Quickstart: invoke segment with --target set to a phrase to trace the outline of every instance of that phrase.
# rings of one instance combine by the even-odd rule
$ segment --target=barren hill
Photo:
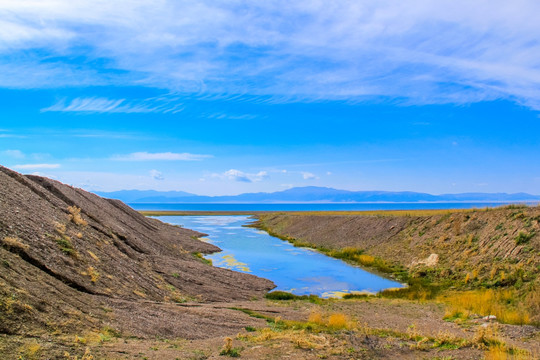
[[[235,314],[224,311],[218,313],[195,313],[190,307],[177,305],[186,302],[205,302],[239,300],[260,297],[274,286],[272,282],[249,275],[209,266],[199,257],[200,253],[218,252],[218,247],[197,240],[202,234],[144,217],[119,201],[106,199],[52,180],[35,176],[23,176],[0,165],[0,334],[20,334],[37,336],[49,333],[70,333],[100,329],[106,326],[137,336],[169,335],[196,338],[226,332],[228,327],[237,327],[243,325]]]

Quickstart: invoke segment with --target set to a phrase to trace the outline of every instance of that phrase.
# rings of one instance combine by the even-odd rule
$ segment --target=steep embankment
[[[196,240],[202,234],[144,217],[118,201],[105,199],[49,179],[35,176],[24,176],[0,166],[0,333],[9,334],[36,335],[51,333],[79,333],[109,327],[137,336],[180,335],[190,338],[203,337],[222,332],[232,323],[239,323],[234,314],[191,314],[189,309],[166,305],[190,301],[215,301],[248,299],[261,296],[274,285],[268,280],[207,265],[196,255],[218,251],[218,247]]]
[[[333,250],[346,248],[345,255],[352,254],[351,258],[365,265],[380,264],[379,258],[393,269],[401,268],[406,270],[410,278],[425,278],[433,282],[460,289],[493,288],[510,288],[517,291],[530,309],[535,323],[540,321],[539,287],[540,255],[540,207],[511,206],[503,208],[428,214],[421,216],[411,212],[400,215],[382,212],[366,215],[269,214],[260,216],[256,225],[293,242],[318,248]]]

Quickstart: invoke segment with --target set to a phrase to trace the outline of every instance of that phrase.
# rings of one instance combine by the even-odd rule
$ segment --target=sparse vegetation
[[[515,240],[516,241],[516,245],[520,245],[528,243],[534,236],[535,234],[535,232],[526,233],[524,232],[519,232],[519,233]]]
[[[449,304],[445,315],[445,319],[450,320],[466,320],[472,316],[485,316],[494,315],[500,321],[505,323],[522,325],[530,323],[530,315],[524,307],[520,306],[519,297],[515,290],[498,290],[489,289],[483,290],[460,292],[455,292],[444,295],[439,298],[443,303]]]
[[[96,283],[99,279],[100,275],[93,266],[89,266],[86,271],[87,272],[83,272],[82,275],[89,276],[92,283]]]
[[[266,294],[264,298],[271,300],[306,300],[313,303],[320,303],[321,300],[322,299],[315,295],[296,295],[288,292],[280,291],[273,291]]]
[[[202,254],[199,252],[196,252],[192,253],[194,257],[201,261],[202,262],[211,266],[213,265],[212,261],[213,260],[204,258],[203,254]]]
[[[219,354],[219,355],[223,356],[236,357],[240,357],[240,353],[241,349],[239,348],[233,348],[232,343],[233,343],[233,339],[229,337],[224,338],[225,343],[222,349]]]
[[[4,237],[2,240],[2,245],[5,247],[10,248],[16,250],[21,250],[26,251],[29,249],[29,245],[23,243],[19,238],[15,237]]]
[[[84,220],[81,215],[81,209],[75,206],[70,206],[66,209],[68,209],[69,215],[69,221],[70,221],[79,226],[86,226],[88,225],[87,221]]]

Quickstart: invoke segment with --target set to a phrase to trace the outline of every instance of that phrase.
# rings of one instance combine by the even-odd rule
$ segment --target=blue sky
[[[20,1],[0,1],[0,163],[21,172],[45,175],[84,189],[106,191],[129,189],[179,190],[208,195],[283,190],[293,186],[325,186],[354,190],[407,190],[433,193],[480,192],[527,192],[540,195],[540,25],[537,20],[540,4],[536,1],[336,1],[258,2],[236,1],[84,1],[80,0]]]

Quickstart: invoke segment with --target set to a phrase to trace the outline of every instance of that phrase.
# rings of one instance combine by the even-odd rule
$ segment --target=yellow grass
[[[321,314],[322,313],[314,311],[316,312],[311,312],[309,316],[308,321],[309,322],[321,325],[325,323],[324,322]]]
[[[349,323],[348,319],[346,315],[341,313],[334,313],[327,316],[323,316],[320,312],[314,311],[310,313],[308,318],[308,322],[311,323],[327,327],[333,329],[342,329],[349,328]]]
[[[530,323],[530,314],[522,307],[515,308],[507,304],[515,300],[517,294],[512,290],[482,290],[462,292],[457,292],[438,298],[448,305],[445,318],[466,318],[473,314],[484,316],[495,315],[498,321],[511,324],[526,324]]]
[[[82,217],[80,213],[81,209],[75,206],[70,206],[67,208],[70,214],[68,219],[77,225],[84,226],[88,225],[87,221],[85,221]]]
[[[29,245],[22,243],[23,242],[19,239],[15,237],[4,237],[2,241],[4,245],[9,246],[7,247],[15,248],[23,250],[27,250],[29,249]]]
[[[347,318],[344,314],[338,313],[329,316],[328,321],[328,326],[335,329],[342,329],[347,327],[347,322],[348,324]]]
[[[372,256],[363,254],[355,257],[356,260],[361,264],[365,266],[370,266],[374,264],[375,260],[376,259]]]
[[[97,255],[96,255],[92,252],[88,250],[87,249],[88,254],[96,261],[100,261],[100,260]]]
[[[490,347],[485,353],[484,358],[486,360],[531,360],[538,359],[538,354],[534,354],[529,351],[520,349],[513,348],[509,349],[505,344],[501,344],[494,346]]]

